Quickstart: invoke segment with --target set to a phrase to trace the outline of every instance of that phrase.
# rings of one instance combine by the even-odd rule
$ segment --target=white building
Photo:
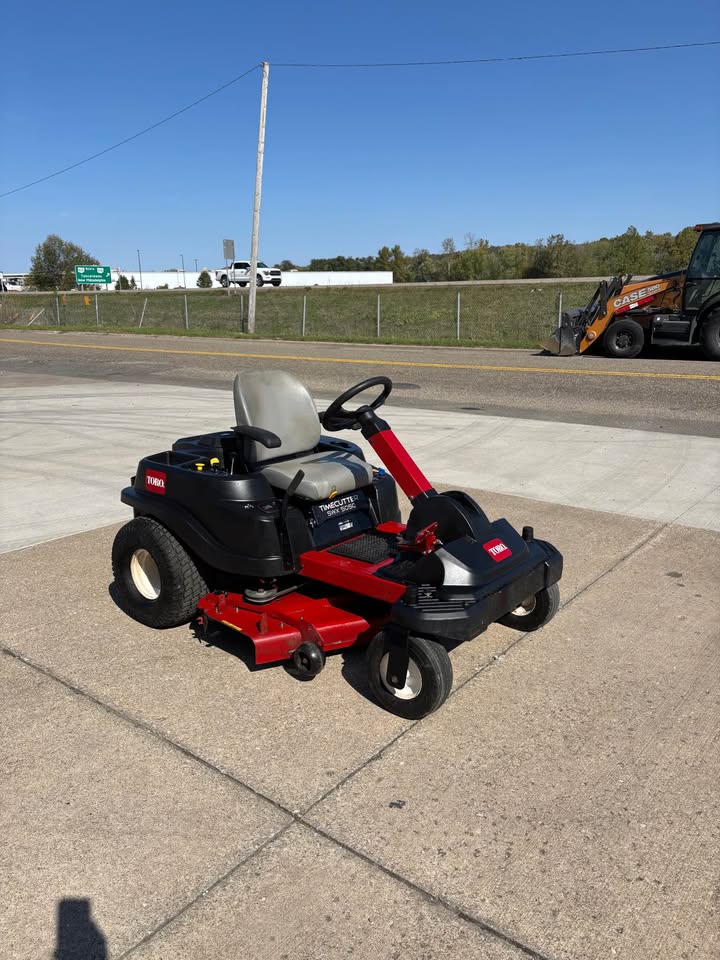
[[[289,287],[330,286],[385,285],[393,283],[393,271],[293,271],[282,272],[282,286]]]
[[[111,272],[113,288],[118,281],[120,275],[125,276],[130,283],[134,277],[137,289],[151,290],[166,286],[169,290],[178,289],[197,289],[197,281],[202,271],[186,270],[184,274],[182,270],[160,271],[147,271],[143,269],[141,275],[137,268],[129,270],[118,268],[111,268]],[[213,270],[208,270],[213,281],[213,286],[220,287],[220,283],[214,280],[214,274]]]
[[[394,283],[392,271],[294,271],[282,271],[282,287],[385,285]],[[142,271],[142,285],[139,271],[111,268],[113,287],[117,283],[120,273],[130,281],[134,278],[137,289],[157,289],[166,285],[169,290],[180,289],[196,290],[200,271],[188,270],[183,273],[182,269],[167,271]],[[213,287],[220,288],[221,284],[215,278],[215,270],[207,268],[213,281]]]

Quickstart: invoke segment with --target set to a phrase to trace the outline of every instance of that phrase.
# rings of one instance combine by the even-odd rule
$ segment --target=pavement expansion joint
[[[694,502],[688,506],[685,507],[682,512],[669,522],[675,524],[684,525],[681,519],[708,499],[711,500],[718,498],[718,494],[720,494],[720,483],[709,491],[709,493],[699,498]]]
[[[175,921],[185,914],[196,904],[231,879],[234,874],[264,850],[284,835],[294,824],[296,820],[291,820],[276,831],[259,845],[243,857],[236,863],[179,908],[159,923],[142,938],[119,955],[115,960],[123,960],[145,945]]]
[[[158,740],[167,746],[252,794],[259,799],[269,804],[279,811],[294,819],[297,815],[282,804],[192,751],[188,748],[165,736],[155,728],[122,710],[101,700],[89,691],[75,684],[9,647],[0,643],[0,653],[10,657],[57,683],[76,696],[83,697],[102,710],[134,728],[140,730]]]
[[[122,960],[147,943],[200,900],[229,880],[235,873],[283,835],[294,824],[300,825],[329,841],[435,904],[441,906],[457,917],[477,927],[485,933],[515,948],[534,960],[554,960],[550,956],[526,944],[517,937],[466,911],[389,868],[307,820],[306,816],[312,809],[381,756],[421,721],[415,721],[390,740],[302,812],[291,809],[205,759],[186,747],[165,736],[154,728],[124,711],[101,700],[89,691],[69,681],[4,644],[0,644],[0,654],[7,656],[60,685],[75,696],[81,697],[122,722],[151,736],[170,748],[266,802],[288,817],[288,821],[279,829],[159,924],[117,958]],[[458,690],[497,663],[497,657],[492,657],[459,686]],[[522,634],[502,651],[502,656],[520,644],[526,635]]]
[[[443,907],[455,916],[477,927],[484,932],[515,948],[534,960],[555,960],[552,956],[526,943],[510,932],[496,926],[480,917],[465,910],[442,896],[435,894],[401,874],[379,862],[361,851],[314,824],[308,823],[299,817],[300,823],[372,867],[378,869],[390,878],[435,904]]]
[[[661,524],[640,540],[627,552],[592,580],[583,586],[560,606],[558,613],[572,605],[591,588],[618,569],[638,552],[654,540],[669,527],[676,522],[676,518]]]
[[[140,940],[118,956],[117,960],[128,957],[193,907],[198,902],[226,882],[240,869],[286,833],[289,828],[296,824],[308,829],[428,900],[534,960],[553,960],[552,956],[526,943],[515,935],[464,909],[443,897],[433,893],[306,819],[312,810],[345,785],[368,766],[383,757],[387,751],[413,730],[420,721],[412,722],[301,811],[293,810],[202,757],[190,749],[165,736],[158,730],[128,713],[100,699],[89,691],[56,674],[51,670],[1,643],[0,652],[57,683],[76,696],[84,698],[103,711],[162,742],[169,747],[269,804],[289,818],[285,824],[160,923]],[[675,521],[671,520],[653,530],[630,550],[593,580],[581,588],[560,606],[560,612],[573,603],[607,575],[613,572],[641,549],[650,543]],[[499,652],[490,657],[452,691],[451,697],[501,661],[529,638],[530,634],[520,633]]]

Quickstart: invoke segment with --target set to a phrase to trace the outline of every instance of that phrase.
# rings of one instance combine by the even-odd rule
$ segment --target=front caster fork
[[[393,625],[385,628],[386,640],[386,648],[388,653],[387,670],[385,679],[388,685],[396,689],[402,689],[406,686],[409,661],[408,631]]]

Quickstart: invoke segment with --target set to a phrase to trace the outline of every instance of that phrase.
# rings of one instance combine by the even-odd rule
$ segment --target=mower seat
[[[305,475],[295,494],[310,500],[322,500],[334,493],[341,494],[372,484],[372,466],[347,451],[317,451],[321,433],[318,413],[310,393],[302,383],[289,374],[279,370],[259,371],[242,372],[235,377],[233,388],[237,424],[262,428],[275,434],[282,440],[279,448],[268,449],[256,441],[249,441],[253,469],[262,473],[273,487],[286,490],[300,469]]]

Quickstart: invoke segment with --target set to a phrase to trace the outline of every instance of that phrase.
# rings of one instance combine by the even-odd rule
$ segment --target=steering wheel
[[[321,416],[321,421],[324,428],[329,431],[334,432],[346,429],[360,429],[359,415],[370,410],[375,410],[384,404],[392,390],[392,382],[390,378],[383,376],[377,376],[364,380],[347,390],[334,400]],[[363,405],[354,410],[347,410],[344,405],[356,396],[374,386],[382,386],[382,390],[376,398],[369,404]]]

